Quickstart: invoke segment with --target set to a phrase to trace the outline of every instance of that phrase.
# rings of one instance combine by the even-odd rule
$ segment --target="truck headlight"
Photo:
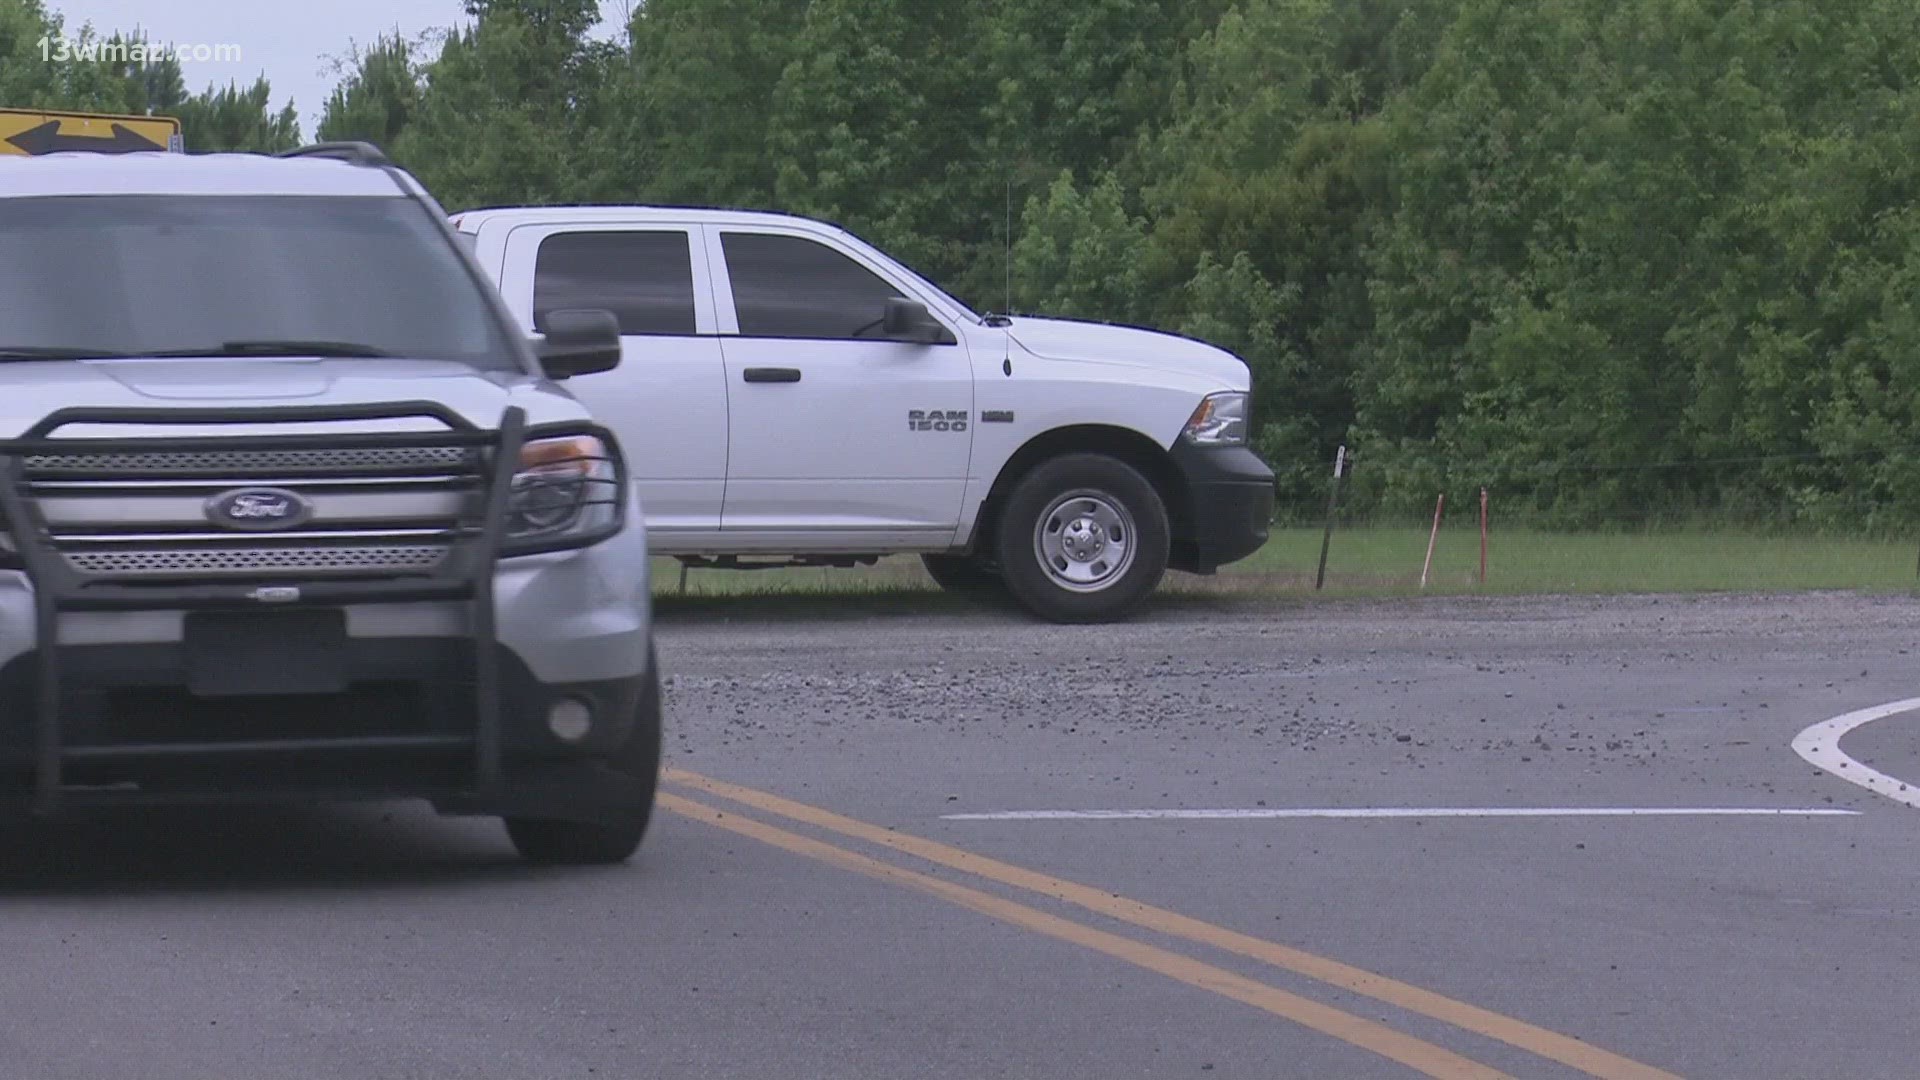
[[[622,524],[625,480],[618,454],[605,438],[591,433],[532,439],[524,444],[509,495],[503,554],[513,555],[591,545],[618,531]]]
[[[1243,392],[1223,392],[1209,395],[1202,400],[1188,421],[1182,436],[1189,444],[1209,446],[1237,446],[1246,444],[1248,436],[1248,394]]]

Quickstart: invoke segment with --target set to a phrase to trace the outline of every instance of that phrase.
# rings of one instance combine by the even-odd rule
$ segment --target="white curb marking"
[[[944,820],[991,821],[1072,820],[1202,820],[1225,819],[1362,818],[1631,817],[1716,816],[1856,816],[1860,811],[1831,808],[1793,808],[1711,807],[1691,808],[1591,807],[1535,808],[1531,807],[1435,808],[1374,807],[1370,808],[1296,808],[1060,810],[1004,811],[942,815]]]
[[[1842,751],[1839,745],[1842,737],[1865,724],[1899,714],[1920,710],[1920,698],[1910,698],[1849,713],[1814,725],[1800,732],[1792,741],[1792,749],[1803,759],[1826,772],[1880,795],[1912,807],[1920,808],[1920,791],[1907,782],[1875,770],[1853,759]]]

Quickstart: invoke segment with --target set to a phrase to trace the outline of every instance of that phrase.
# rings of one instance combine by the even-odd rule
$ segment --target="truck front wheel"
[[[1170,543],[1167,511],[1154,486],[1135,469],[1112,456],[1086,452],[1063,454],[1042,463],[1016,483],[998,520],[996,546],[1006,585],[1017,600],[1041,618],[1060,623],[1102,622],[1120,618],[1154,589],[1166,571]]]

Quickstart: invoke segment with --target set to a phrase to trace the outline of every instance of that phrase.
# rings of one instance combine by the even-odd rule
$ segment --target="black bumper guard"
[[[24,569],[33,587],[37,638],[32,809],[38,815],[53,815],[61,806],[64,766],[98,756],[100,750],[62,745],[60,616],[73,612],[184,610],[260,611],[267,603],[277,607],[462,600],[469,613],[474,664],[476,719],[473,734],[310,739],[272,743],[196,743],[190,751],[211,756],[268,751],[442,749],[472,748],[473,796],[483,798],[497,785],[501,769],[502,695],[495,625],[493,582],[507,527],[509,499],[526,437],[526,413],[517,407],[506,409],[497,431],[484,431],[435,402],[409,402],[355,407],[284,407],[210,410],[74,408],[55,412],[15,441],[0,440],[0,506],[18,567]],[[298,574],[265,574],[278,588],[262,588],[260,579],[138,584],[91,580],[71,567],[34,496],[34,457],[97,454],[211,454],[463,448],[466,477],[485,495],[466,499],[458,522],[447,532],[448,554],[431,571],[372,571],[347,577],[287,582]],[[425,418],[445,424],[445,432],[111,438],[51,438],[60,428],[81,424],[199,425],[350,422]],[[179,753],[177,745],[113,746],[117,755]],[[247,482],[226,468],[219,478]]]

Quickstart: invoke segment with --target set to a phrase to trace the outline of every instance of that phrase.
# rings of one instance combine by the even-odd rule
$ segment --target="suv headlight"
[[[1243,392],[1223,392],[1210,395],[1203,399],[1188,421],[1182,436],[1189,444],[1209,446],[1237,446],[1246,444],[1248,436],[1248,394]]]
[[[503,554],[514,555],[592,545],[618,532],[623,522],[626,479],[616,448],[602,435],[584,433],[531,439],[523,445],[509,495]]]

